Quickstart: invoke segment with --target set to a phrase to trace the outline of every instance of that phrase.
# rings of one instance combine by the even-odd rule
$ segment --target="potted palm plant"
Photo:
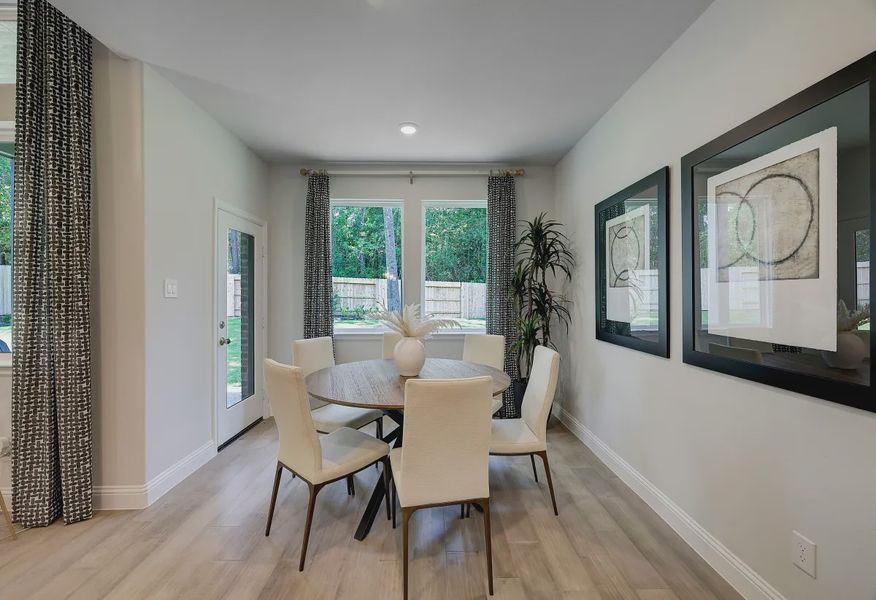
[[[553,336],[556,326],[564,326],[567,331],[571,318],[568,308],[569,301],[555,289],[563,280],[570,281],[575,263],[574,255],[569,248],[569,239],[561,230],[562,224],[547,218],[546,213],[542,213],[532,220],[523,222],[523,229],[514,247],[516,265],[511,287],[511,293],[517,317],[516,337],[511,346],[516,355],[519,377],[512,383],[515,399],[515,410],[518,415],[532,364],[535,348],[540,345],[555,347]]]

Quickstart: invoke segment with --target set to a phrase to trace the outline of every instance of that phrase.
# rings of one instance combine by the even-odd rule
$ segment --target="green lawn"
[[[227,324],[226,336],[232,340],[226,347],[227,355],[227,385],[240,387],[241,383],[241,338],[240,333],[241,317],[228,317]]]

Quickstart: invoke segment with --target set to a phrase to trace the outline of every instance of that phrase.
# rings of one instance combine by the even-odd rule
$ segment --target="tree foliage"
[[[855,240],[856,262],[868,262],[870,259],[870,229],[866,230],[860,230],[855,233]]]
[[[487,226],[485,208],[466,208],[428,207],[425,214],[425,250],[426,280],[431,281],[471,282],[484,283],[486,279]]]
[[[433,281],[486,282],[487,229],[485,208],[428,207],[425,212],[425,260],[426,280]],[[384,209],[379,207],[337,206],[332,209],[332,274],[337,277],[383,278],[387,272],[386,238],[384,224]],[[397,273],[401,279],[402,260],[401,238],[401,210],[392,207]]]
[[[384,278],[387,271],[383,208],[376,207],[337,206],[332,209],[331,217],[332,247],[332,274],[337,277]],[[396,240],[401,240],[401,216],[399,208],[392,208]],[[395,250],[397,263],[399,271],[398,276],[401,277],[401,248],[397,241]]]
[[[13,160],[5,156],[0,155],[0,264],[12,264],[12,188]]]

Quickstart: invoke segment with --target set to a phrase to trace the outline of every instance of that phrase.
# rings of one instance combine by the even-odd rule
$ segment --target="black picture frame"
[[[868,106],[870,155],[865,168],[869,170],[870,232],[876,227],[876,195],[876,155],[872,144],[876,136],[876,51],[864,57],[689,153],[681,159],[682,208],[683,362],[688,364],[876,413],[876,396],[870,386],[813,373],[804,373],[712,354],[696,349],[696,307],[697,281],[693,275],[699,259],[695,246],[696,210],[694,192],[694,173],[697,166],[731,148],[859,86],[866,85],[869,92]],[[872,381],[872,361],[868,360],[870,381]],[[872,243],[870,249],[870,264],[874,264]],[[870,351],[872,356],[873,344],[871,336]]]
[[[667,249],[669,232],[667,202],[669,190],[669,168],[667,165],[597,204],[594,209],[595,244],[596,338],[603,341],[665,358],[669,358],[669,343],[668,320],[669,310]],[[620,326],[629,326],[629,324],[609,320],[606,315],[606,249],[605,222],[612,209],[652,188],[656,188],[657,192],[656,212],[657,220],[656,232],[658,237],[656,258],[657,270],[658,329],[656,339],[650,340],[617,332]]]

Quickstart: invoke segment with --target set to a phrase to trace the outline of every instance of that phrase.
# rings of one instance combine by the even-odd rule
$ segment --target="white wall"
[[[872,550],[876,535],[876,415],[682,364],[681,324],[680,157],[842,67],[876,49],[876,4],[871,0],[802,1],[798,0],[717,0],[637,82],[557,166],[557,207],[583,257],[574,282],[574,324],[566,346],[562,372],[564,409],[785,597],[798,600],[834,598],[872,600],[876,595],[876,569]],[[670,304],[671,360],[666,360],[594,340],[593,205],[667,163],[672,168],[670,206]],[[818,544],[816,581],[791,564],[791,530],[800,531]],[[754,598],[759,594],[726,562],[715,565]]]
[[[306,179],[299,174],[299,167],[290,165],[271,165],[269,172],[270,221],[272,229],[269,241],[269,279],[271,283],[269,317],[270,330],[268,356],[286,363],[291,360],[291,341],[303,335],[303,271],[304,211],[306,196]],[[331,179],[331,197],[341,199],[404,200],[404,215],[403,236],[405,240],[420,240],[422,235],[421,201],[426,200],[485,200],[487,192],[486,178],[469,176],[453,177],[415,177],[413,185],[404,177],[354,176],[338,176]],[[544,211],[553,212],[553,167],[526,167],[526,175],[517,179],[518,219],[529,219]],[[336,357],[339,363],[379,357],[382,351],[379,337],[372,335],[338,334],[336,338]],[[422,256],[416,252],[403,252],[404,302],[419,302],[418,290]],[[450,334],[439,334],[427,342],[427,353],[432,356],[462,357],[462,336]],[[416,165],[409,165],[412,170],[417,171]]]
[[[213,454],[213,349],[216,338],[213,320],[214,198],[266,220],[268,213],[266,164],[155,70],[137,61],[124,60],[96,43],[94,62],[94,229],[93,242],[94,378],[94,445],[96,506],[106,508],[134,508],[152,501]],[[8,369],[0,371],[0,435],[9,435],[10,374]],[[179,299],[163,299],[165,277],[179,280]],[[9,464],[0,464],[0,488],[8,487]]]
[[[145,483],[145,316],[144,275],[145,257],[143,151],[142,63],[121,59],[99,43],[95,44],[93,80],[94,99],[92,281],[95,487],[136,486]]]
[[[93,61],[93,201],[92,260],[94,468],[94,479],[99,505],[106,490],[140,488],[145,482],[145,378],[144,241],[142,63],[119,58],[101,44],[95,42]],[[0,436],[11,436],[11,368],[0,369]],[[10,466],[7,458],[0,465],[0,489],[10,488]],[[0,97],[0,115],[8,111]]]
[[[212,440],[213,374],[213,353],[218,331],[213,323],[214,225],[214,197],[264,220],[269,217],[266,188],[267,168],[264,162],[184,95],[152,67],[143,66],[143,84],[146,264],[145,272],[146,346],[146,473],[147,482]],[[163,298],[163,282],[166,277],[179,280],[179,299]]]

